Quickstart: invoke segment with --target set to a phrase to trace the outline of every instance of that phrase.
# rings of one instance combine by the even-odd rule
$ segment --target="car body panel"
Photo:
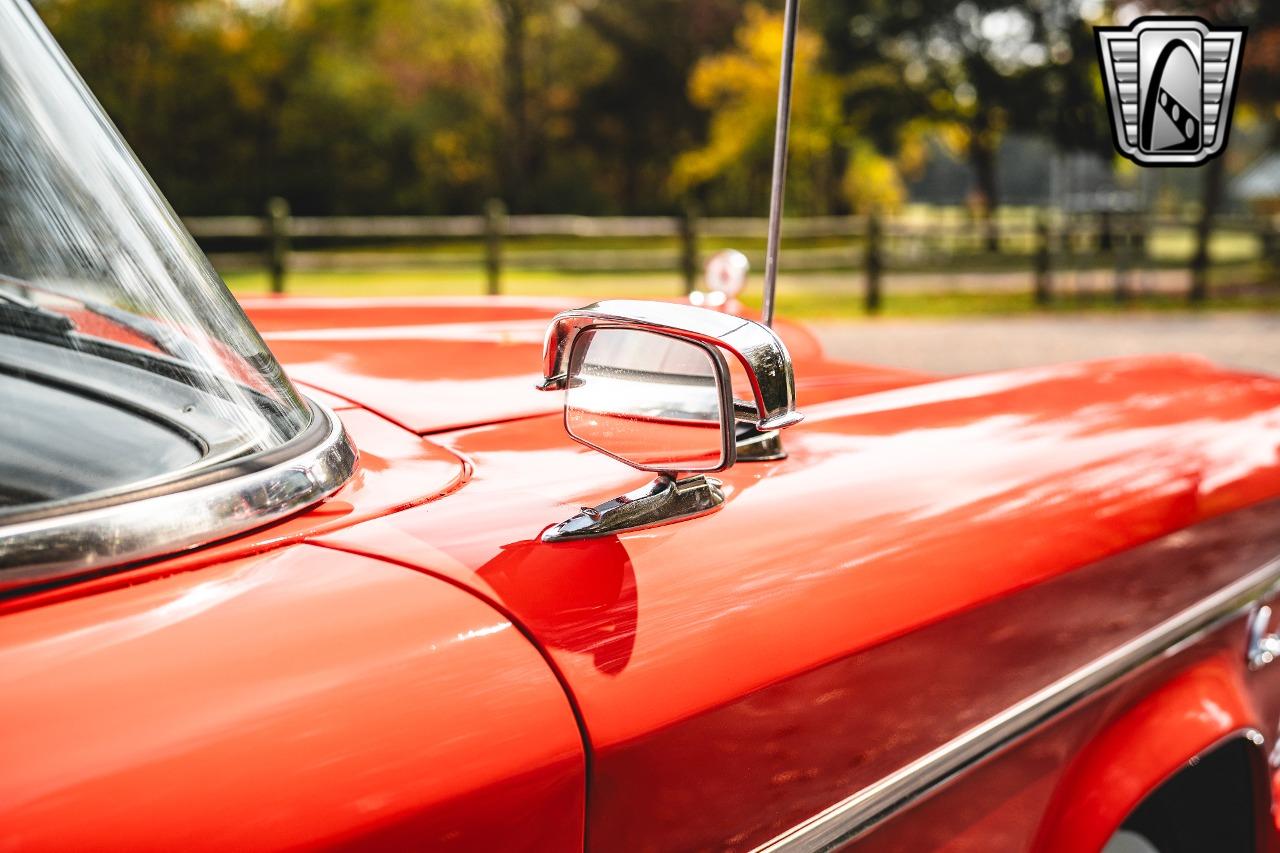
[[[1262,720],[1274,720],[1280,709],[1275,700],[1280,680],[1263,673],[1242,674],[1237,644],[1242,625],[1233,623],[1217,654],[1204,654],[1194,664],[1152,686],[1073,755],[1054,792],[1053,801],[1044,808],[1047,817],[1040,830],[1036,848],[1044,853],[1071,853],[1079,850],[1100,849],[1123,820],[1150,792],[1187,765],[1186,756],[1197,755],[1234,734],[1268,728]],[[1268,700],[1259,703],[1253,696],[1259,684],[1270,688]],[[1268,789],[1265,783],[1256,789],[1264,803]]]
[[[538,415],[558,414],[562,395],[539,392],[542,345],[548,323],[557,311],[575,307],[574,303],[552,299],[350,300],[256,298],[243,300],[244,308],[279,359],[286,364],[292,379],[358,403],[417,433],[426,433]],[[797,388],[800,405],[932,380],[928,374],[826,361],[817,340],[799,325],[780,322],[778,329],[797,365]]]
[[[10,849],[237,850],[332,847],[457,850],[543,850],[581,847],[585,756],[572,708],[541,654],[506,618],[454,586],[380,562],[302,545],[12,614],[0,621],[0,723],[6,734],[0,788],[0,824]]]
[[[461,487],[471,473],[468,463],[449,450],[405,430],[372,413],[348,403],[336,412],[359,451],[360,461],[355,475],[338,492],[307,510],[276,523],[224,541],[159,560],[117,570],[70,585],[62,585],[16,597],[0,598],[0,613],[26,609],[182,571],[187,571],[306,541],[309,536],[372,519],[426,501]]]
[[[1237,619],[1176,659],[1158,663],[1077,706],[914,807],[893,814],[872,833],[850,847],[860,853],[896,853],[908,849],[972,853],[1021,850],[1048,853],[1099,851],[1128,815],[1129,809],[1200,753],[1228,735],[1259,723],[1262,713],[1237,694],[1241,622]],[[1258,851],[1272,851],[1273,839],[1262,838]],[[1260,815],[1267,815],[1267,793],[1262,789]],[[1068,810],[1072,797],[1087,796],[1087,800]],[[1223,678],[1237,681],[1224,693]],[[1207,708],[1215,719],[1202,719]],[[1116,790],[1108,786],[1122,779]]]
[[[1193,357],[1147,357],[946,379],[829,361],[801,327],[784,327],[807,420],[783,433],[788,459],[741,464],[721,474],[728,498],[722,510],[694,520],[595,540],[547,545],[538,534],[579,510],[643,485],[647,476],[572,442],[562,429],[559,394],[542,394],[543,415],[500,397],[468,409],[469,393],[450,396],[461,357],[491,366],[495,393],[536,376],[537,360],[493,361],[501,341],[474,341],[558,307],[501,303],[493,324],[467,299],[435,310],[424,300],[346,302],[282,299],[247,306],[292,375],[343,405],[339,413],[361,451],[361,473],[335,497],[285,522],[232,541],[92,581],[4,603],[14,612],[114,596],[140,581],[183,572],[192,584],[246,554],[313,552],[393,563],[407,576],[425,572],[471,593],[532,638],[547,659],[540,680],[558,678],[580,714],[591,765],[586,834],[592,850],[747,849],[879,779],[1280,553],[1280,444],[1280,380],[1225,371]],[[1031,849],[1062,792],[1107,768],[1108,746],[1067,777],[1068,763],[1135,703],[1205,655],[1239,656],[1242,630],[1231,625],[1164,665],[1139,672],[859,839],[860,849]],[[434,325],[437,341],[457,333],[458,352],[442,360],[418,327]],[[1251,706],[1250,723],[1265,728],[1280,704]],[[372,363],[360,353],[368,340],[389,347]],[[391,389],[376,372],[389,365],[401,376]],[[345,362],[341,370],[307,372],[306,365]],[[532,337],[511,347],[533,354]]]
[[[1178,532],[1280,495],[1280,380],[1223,371],[1197,358],[1155,357],[1036,369],[935,382],[807,407],[807,420],[783,434],[788,460],[738,465],[723,474],[728,498],[721,511],[687,522],[578,543],[541,544],[540,531],[578,510],[640,485],[645,477],[570,442],[556,418],[536,418],[434,436],[475,466],[468,487],[437,502],[319,538],[324,543],[426,570],[471,588],[520,620],[548,649],[581,707],[594,755],[589,835],[605,849],[677,849],[756,844],[877,779],[1250,570],[1280,551],[1280,541],[1247,529],[1244,542],[1260,549],[1237,562],[1213,562],[1187,583],[1170,585],[1163,559],[1183,559]],[[1074,572],[1155,540],[1159,560],[1131,565],[1119,587],[1115,569]],[[1051,604],[1060,586],[1098,579],[1078,592],[1091,609],[1065,613]]]

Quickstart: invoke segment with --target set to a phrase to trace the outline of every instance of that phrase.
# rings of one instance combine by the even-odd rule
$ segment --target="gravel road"
[[[1202,314],[1147,314],[922,320],[878,320],[837,323],[811,322],[831,357],[947,373],[959,373],[1136,354],[1183,352],[1202,354],[1223,365],[1280,374],[1280,313],[1207,312]]]

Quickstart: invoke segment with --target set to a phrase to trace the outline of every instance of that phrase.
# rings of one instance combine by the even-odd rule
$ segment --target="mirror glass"
[[[723,367],[712,351],[696,343],[653,332],[631,329],[590,329],[577,335],[571,355],[565,414],[566,429],[575,439],[643,470],[679,472],[714,471],[726,466],[726,414],[722,400]]]

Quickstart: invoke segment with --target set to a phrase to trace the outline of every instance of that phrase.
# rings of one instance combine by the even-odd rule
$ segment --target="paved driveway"
[[[1280,374],[1280,313],[1207,312],[1202,314],[1142,314],[924,320],[877,320],[840,323],[812,323],[832,357],[933,371],[961,373],[1134,354],[1181,352],[1202,354],[1224,365]]]

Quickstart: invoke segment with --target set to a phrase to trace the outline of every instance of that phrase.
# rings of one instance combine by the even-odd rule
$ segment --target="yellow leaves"
[[[925,119],[917,118],[906,123],[899,135],[897,159],[899,172],[907,176],[917,176],[923,172],[929,158],[929,140],[933,137],[934,125]]]
[[[768,156],[774,127],[783,30],[782,17],[754,4],[747,7],[732,51],[702,60],[694,69],[689,84],[689,97],[695,105],[712,111],[708,143],[681,155],[675,162],[669,184],[671,192],[676,195],[737,170],[749,168]],[[803,29],[797,34],[791,134],[791,161],[797,170],[806,170],[806,160],[828,155],[840,125],[840,91],[837,79],[819,68],[822,44],[815,33]]]
[[[969,129],[964,125],[957,122],[941,122],[935,125],[935,131],[938,139],[949,154],[956,158],[963,158],[969,149],[971,136]]]
[[[928,134],[933,128],[918,122],[909,123],[901,135],[898,159],[880,153],[868,140],[860,139],[842,107],[845,96],[890,88],[899,83],[898,70],[887,66],[869,66],[841,79],[821,66],[823,45],[815,33],[803,29],[797,34],[794,94],[791,119],[789,196],[796,202],[819,211],[826,209],[832,197],[841,193],[857,211],[891,211],[900,208],[908,197],[901,174],[921,170],[928,155]],[[711,111],[708,143],[681,155],[675,163],[669,189],[676,195],[712,181],[761,182],[772,149],[783,26],[781,17],[757,5],[748,6],[731,51],[702,61],[694,69],[688,92],[693,103]],[[831,169],[838,149],[846,149],[848,158],[843,176]]]
[[[465,132],[449,129],[437,130],[430,138],[427,145],[419,147],[415,153],[423,172],[437,170],[443,173],[447,181],[458,184],[480,181],[486,176],[489,165],[487,158],[478,150]]]
[[[906,200],[907,194],[897,167],[893,160],[880,154],[869,143],[861,142],[854,146],[843,181],[844,191],[855,211],[860,213],[877,212],[892,212],[900,209]]]

